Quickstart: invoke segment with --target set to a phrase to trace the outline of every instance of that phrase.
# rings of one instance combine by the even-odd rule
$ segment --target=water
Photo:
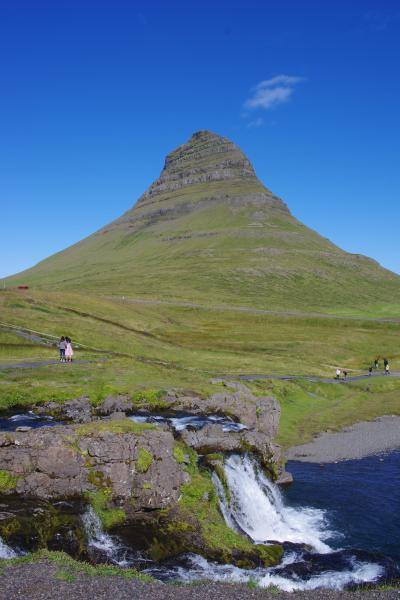
[[[135,566],[139,568],[145,566],[146,560],[141,555],[122,543],[117,536],[112,536],[104,532],[100,520],[91,507],[88,507],[82,516],[82,520],[87,539],[87,546],[90,557],[97,563],[109,563],[123,567]]]
[[[32,428],[36,428],[46,426],[53,426],[61,423],[56,421],[50,416],[38,416],[33,413],[29,411],[29,412],[4,417],[0,417],[0,431],[15,431],[18,427],[27,426]]]
[[[386,454],[321,466],[317,464],[293,461],[288,463],[287,468],[293,474],[295,483],[284,492],[285,501],[294,507],[309,505],[316,509],[325,511],[329,518],[330,527],[342,533],[341,539],[332,540],[332,548],[353,547],[380,552],[394,559],[400,565],[400,449]]]
[[[293,508],[284,504],[280,491],[256,466],[250,458],[233,455],[225,460],[225,472],[231,495],[230,507],[227,507],[225,499],[220,499],[224,506],[223,510],[230,515],[230,522],[236,523],[239,530],[243,531],[256,543],[262,543],[268,541],[299,543],[308,544],[321,553],[329,552],[330,548],[325,541],[334,535],[327,523],[324,511],[306,507]]]
[[[230,504],[226,499],[223,486],[214,473],[213,478],[220,498],[221,510],[228,525],[246,534],[256,543],[266,543],[276,541],[283,543],[285,550],[283,561],[277,567],[248,570],[229,565],[220,565],[193,554],[186,555],[179,560],[162,568],[148,569],[154,576],[164,580],[179,579],[185,581],[200,579],[209,579],[221,581],[254,581],[261,587],[277,586],[286,591],[315,589],[321,587],[337,589],[399,577],[400,573],[393,561],[382,556],[359,550],[334,548],[343,543],[344,536],[334,528],[329,511],[321,506],[312,506],[307,495],[290,506],[277,487],[266,478],[254,460],[245,456],[231,455],[225,461],[225,473],[231,496]]]
[[[368,562],[363,562],[349,559],[345,565],[340,565],[341,570],[331,569],[304,579],[295,575],[291,577],[280,573],[289,568],[291,564],[295,564],[296,555],[294,553],[286,556],[284,560],[279,567],[266,569],[262,568],[248,570],[239,568],[232,565],[221,565],[194,554],[188,554],[182,557],[177,564],[168,566],[149,568],[146,572],[163,581],[180,581],[188,583],[201,580],[209,580],[236,583],[254,582],[260,587],[278,586],[282,590],[290,592],[296,590],[310,590],[322,587],[340,590],[349,584],[354,585],[364,584],[378,579],[382,572],[382,567]]]
[[[230,431],[237,432],[248,428],[245,425],[235,422],[229,417],[222,415],[196,415],[184,413],[177,413],[173,415],[157,415],[148,413],[150,414],[137,414],[130,417],[133,421],[140,422],[153,423],[157,424],[166,423],[170,424],[176,431],[181,431],[190,428],[198,430],[202,428],[207,424],[220,425],[223,431]]]
[[[8,559],[16,557],[17,555],[16,551],[15,551],[6,544],[0,536],[0,559]]]

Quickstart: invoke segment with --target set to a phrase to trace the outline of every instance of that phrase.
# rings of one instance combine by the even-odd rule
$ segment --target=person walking
[[[344,379],[347,379],[348,372],[345,370],[343,372]]]
[[[67,337],[66,339],[66,343],[65,356],[67,362],[72,362],[74,352],[73,351],[71,339]]]
[[[339,379],[340,379],[341,372],[339,368],[337,368],[336,371],[336,377],[334,378]]]
[[[388,362],[385,366],[385,373],[386,375],[390,375],[390,369],[389,364]]]
[[[59,351],[60,357],[60,362],[65,362],[65,353],[67,345],[67,343],[64,336],[62,336],[58,344]]]
[[[379,365],[379,363],[378,359],[375,359],[374,364],[374,368],[377,369],[378,369]]]
[[[372,372],[373,368],[371,367],[369,367],[369,376],[372,376]]]

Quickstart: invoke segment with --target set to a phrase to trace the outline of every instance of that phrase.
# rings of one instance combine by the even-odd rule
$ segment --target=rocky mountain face
[[[208,131],[200,131],[167,156],[160,176],[125,214],[89,237],[40,263],[35,267],[8,280],[9,285],[26,284],[44,289],[60,289],[168,300],[180,300],[275,309],[300,309],[315,310],[352,308],[400,301],[400,277],[380,267],[375,261],[359,255],[346,253],[295,219],[282,200],[269,191],[257,177],[250,162],[240,149],[228,139]]]

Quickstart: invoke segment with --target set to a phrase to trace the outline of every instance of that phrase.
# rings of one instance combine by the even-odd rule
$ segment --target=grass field
[[[76,353],[77,362],[71,365],[50,365],[32,369],[0,371],[0,407],[5,408],[50,399],[63,400],[85,394],[96,402],[113,392],[141,393],[145,394],[170,388],[206,395],[219,389],[209,381],[214,377],[242,374],[291,374],[332,376],[337,365],[355,374],[365,372],[374,358],[386,356],[390,361],[392,369],[400,369],[400,323],[366,319],[340,318],[294,315],[271,315],[167,305],[123,302],[94,296],[62,292],[2,291],[0,295],[1,323],[31,330],[50,340],[68,334],[79,347]],[[400,380],[375,379],[341,386],[306,382],[257,381],[248,385],[258,394],[272,393],[281,401],[282,413],[279,441],[285,446],[304,441],[319,431],[390,413],[400,413]],[[0,363],[57,359],[57,349],[41,345],[4,329],[0,334]]]

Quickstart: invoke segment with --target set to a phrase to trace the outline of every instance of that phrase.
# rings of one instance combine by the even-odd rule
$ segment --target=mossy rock
[[[40,549],[65,550],[77,558],[86,558],[86,537],[80,517],[82,507],[80,504],[72,508],[59,507],[45,502],[35,502],[15,497],[6,497],[7,511],[0,520],[0,536],[12,547],[18,546],[31,551],[36,551]]]
[[[147,450],[141,447],[140,447],[138,451],[138,457],[136,463],[136,467],[138,472],[141,473],[146,473],[150,467],[153,462],[153,455]]]
[[[124,510],[113,506],[112,503],[112,488],[105,488],[99,489],[95,492],[90,492],[86,494],[86,498],[101,522],[103,527],[107,530],[117,526],[125,522],[126,518],[126,514]]]
[[[15,489],[17,484],[18,478],[10,474],[8,471],[0,470],[0,492],[7,493]]]

